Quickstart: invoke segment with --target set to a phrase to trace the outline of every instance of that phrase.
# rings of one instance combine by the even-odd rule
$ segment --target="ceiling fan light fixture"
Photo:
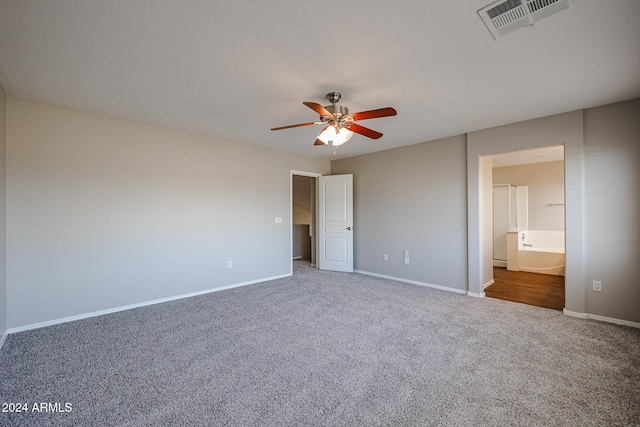
[[[397,113],[394,108],[388,107],[349,114],[348,107],[336,105],[341,96],[339,92],[332,92],[326,95],[332,105],[326,107],[314,102],[303,102],[304,105],[311,109],[319,115],[319,120],[291,125],[272,128],[272,131],[315,125],[323,125],[325,126],[314,143],[314,146],[327,145],[331,145],[337,148],[350,140],[354,132],[371,139],[377,139],[382,138],[383,134],[355,123],[357,121],[384,117],[395,116]]]
[[[326,145],[327,144],[334,139],[335,135],[335,130],[333,126],[328,126],[319,134],[320,135],[316,138],[321,141]]]
[[[350,140],[353,135],[353,132],[346,128],[342,127],[341,127],[338,132],[338,136],[337,137],[332,143],[333,146],[339,146]]]
[[[343,144],[349,140],[353,136],[353,132],[348,129],[344,127],[337,127],[334,125],[330,125],[325,128],[318,137],[317,139],[323,142],[337,147]]]

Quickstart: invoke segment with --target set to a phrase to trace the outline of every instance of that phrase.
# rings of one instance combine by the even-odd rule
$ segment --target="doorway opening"
[[[493,279],[485,285],[485,296],[558,310],[563,310],[565,299],[565,220],[564,203],[565,199],[564,146],[552,146],[491,156],[491,184],[486,187],[492,189],[491,197],[492,239],[485,239],[485,244],[491,244],[493,257]]]
[[[334,271],[353,272],[353,175],[349,174],[324,176],[316,173],[292,171],[290,180],[291,220],[290,248],[291,276],[295,271],[295,266],[306,262],[308,267]]]
[[[292,275],[294,272],[293,263],[303,264],[314,267],[316,266],[316,252],[317,244],[316,240],[317,230],[316,210],[317,198],[317,178],[321,174],[295,171],[291,171],[291,245]]]

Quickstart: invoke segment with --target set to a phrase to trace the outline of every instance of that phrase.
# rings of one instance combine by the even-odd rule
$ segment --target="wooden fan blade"
[[[348,127],[351,131],[370,138],[373,139],[378,139],[383,136],[383,134],[365,127],[359,125],[354,123],[352,123],[350,127]]]
[[[293,128],[306,126],[310,126],[315,124],[318,122],[306,122],[308,123],[304,123],[286,126],[279,127],[273,128],[270,130],[275,131],[280,130]]]
[[[397,111],[393,108],[389,107],[379,109],[360,112],[350,114],[354,121],[361,120],[383,117],[393,116],[397,115]]]
[[[334,117],[332,113],[331,113],[327,110],[322,105],[312,102],[304,102],[302,103],[316,112],[321,116],[327,116],[331,118],[333,118]]]

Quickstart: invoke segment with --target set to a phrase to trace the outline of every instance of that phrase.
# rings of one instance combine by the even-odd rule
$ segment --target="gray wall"
[[[328,174],[330,162],[184,132],[141,124],[9,97],[7,101],[7,203],[8,327],[15,328],[165,298],[284,275],[291,274],[291,195],[291,169]],[[276,224],[274,217],[283,217],[282,224]],[[226,268],[229,260],[233,261],[233,269]]]
[[[330,164],[332,174],[350,173],[354,174],[354,268],[358,270],[432,284],[466,291],[467,264],[466,255],[466,187],[465,136],[450,138],[334,161]],[[410,250],[410,265],[403,264],[403,250]],[[383,261],[384,253],[389,255],[389,261]]]
[[[640,99],[471,133],[464,135],[331,162],[311,159],[252,146],[10,98],[6,102],[6,198],[6,228],[0,226],[7,253],[0,261],[6,269],[6,280],[0,276],[0,326],[12,328],[290,273],[290,170],[355,174],[355,267],[359,270],[481,293],[483,281],[481,239],[483,223],[480,173],[483,156],[547,145],[565,144],[567,232],[567,310],[640,323],[639,267],[640,247],[637,236],[640,223]],[[603,292],[591,292],[591,280],[603,280]],[[411,265],[402,264],[402,250],[410,250]],[[4,144],[3,115],[0,110],[0,144]],[[275,216],[283,216],[283,225],[274,224]],[[227,260],[234,260],[234,269],[226,269]],[[382,261],[382,254],[389,253],[389,262]]]
[[[300,259],[308,261],[311,261],[311,241],[310,226],[306,224],[293,224],[293,259]]]
[[[482,294],[482,286],[490,280],[492,269],[490,255],[491,236],[490,187],[483,178],[490,173],[490,155],[553,145],[565,145],[565,227],[567,244],[566,311],[579,315],[601,316],[640,324],[640,238],[640,99],[596,108],[576,111],[474,132],[467,134],[465,160],[465,136],[460,136],[371,154],[333,161],[332,173],[354,173],[355,249],[355,269],[460,289],[467,289],[474,294]],[[603,280],[603,291],[598,293],[591,291],[592,280]],[[402,265],[403,249],[411,250],[411,265]],[[389,262],[382,261],[383,253],[389,253]]]
[[[528,186],[528,229],[535,230],[564,231],[564,206],[560,205],[554,206],[548,206],[552,203],[564,203],[564,161],[552,161],[532,164],[493,168],[493,184],[507,184]]]
[[[603,316],[624,319],[640,323],[640,110],[640,99],[631,101],[585,110],[585,162],[586,180],[585,203],[585,228],[587,312]],[[602,292],[592,292],[592,280],[602,280]]]
[[[6,232],[6,160],[5,156],[6,152],[6,98],[2,87],[0,85],[0,338],[5,335],[7,328],[7,295],[6,254],[7,235]]]
[[[294,175],[292,178],[293,180],[292,186],[293,198],[293,224],[304,224],[312,226],[312,210],[314,209],[313,196],[313,188],[315,185],[315,178],[307,176]]]

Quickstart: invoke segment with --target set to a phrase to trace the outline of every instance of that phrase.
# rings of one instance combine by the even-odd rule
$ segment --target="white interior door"
[[[318,265],[320,269],[347,272],[353,272],[353,175],[343,175],[323,176],[319,178],[319,261]]]

